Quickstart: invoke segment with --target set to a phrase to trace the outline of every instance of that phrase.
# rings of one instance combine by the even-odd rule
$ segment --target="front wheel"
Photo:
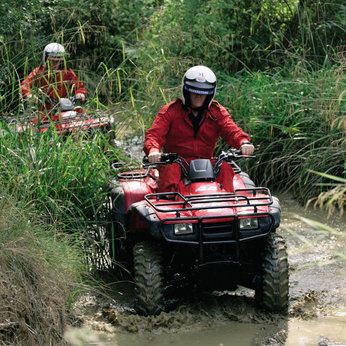
[[[134,277],[136,287],[135,288],[136,305],[138,312],[139,312],[145,315],[152,315],[157,314],[162,311],[163,287],[163,275],[162,258],[160,250],[154,245],[148,242],[140,242],[135,245],[133,249]]]
[[[261,281],[255,291],[255,298],[257,302],[269,311],[287,311],[288,305],[289,290],[288,285],[289,280],[288,273],[288,267],[287,252],[285,242],[283,238],[275,233],[273,233],[268,238],[265,243],[264,249],[262,255]]]

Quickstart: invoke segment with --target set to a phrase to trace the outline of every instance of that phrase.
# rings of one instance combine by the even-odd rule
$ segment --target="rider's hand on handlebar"
[[[85,95],[82,93],[77,93],[75,96],[77,100],[80,100],[81,102],[85,102]]]
[[[156,149],[152,149],[154,150],[151,150],[148,156],[149,163],[151,163],[160,162],[161,156],[161,152],[160,152]]]
[[[241,145],[241,148],[240,148],[243,155],[251,155],[253,154],[255,149],[254,147],[255,146],[250,143],[245,143]]]

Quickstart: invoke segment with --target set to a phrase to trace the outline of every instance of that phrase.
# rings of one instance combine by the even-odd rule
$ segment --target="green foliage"
[[[2,1],[0,4],[0,14],[2,19],[0,25],[0,40],[3,42],[10,38],[14,39],[17,36],[24,36],[28,30],[30,31],[34,29],[42,31],[50,21],[50,15],[52,14],[52,10],[50,6],[54,3],[54,0],[43,0],[39,1],[27,0],[21,1]]]
[[[5,128],[2,132],[0,151],[0,182],[6,182],[9,194],[19,197],[47,217],[46,222],[68,231],[85,230],[90,222],[96,222],[105,200],[109,169],[109,160],[105,148],[107,140],[102,134],[96,135],[90,140],[85,139],[82,133],[78,133],[65,139],[59,137],[52,131],[34,135],[29,133],[21,134],[13,134]],[[113,150],[112,158],[116,159],[117,153]]]
[[[26,252],[27,256],[35,255],[37,260],[42,261],[44,265],[53,268],[54,271],[61,272],[61,280],[65,275],[64,284],[74,290],[76,285],[81,281],[83,275],[87,276],[87,270],[86,261],[77,242],[71,242],[70,236],[59,231],[53,227],[47,227],[42,213],[29,206],[24,199],[20,200],[8,195],[4,190],[6,189],[1,187],[0,212],[0,254],[7,250],[9,253],[13,251]]]
[[[239,74],[234,78],[224,77],[218,93],[219,100],[229,108],[236,122],[246,131],[251,134],[252,140],[257,146],[256,154],[259,160],[250,169],[250,173],[259,184],[292,191],[302,202],[320,193],[320,178],[308,171],[309,168],[318,166],[321,171],[340,177],[345,174],[344,167],[346,153],[344,112],[343,101],[345,86],[345,79],[340,68],[335,69],[310,73],[306,71],[297,72],[288,78],[278,73],[272,74],[260,72],[253,75],[245,74]]]
[[[167,1],[165,7],[153,16],[145,38],[148,43],[147,50],[153,47],[160,47],[166,56],[183,57],[192,57],[217,70],[228,73],[246,69],[251,71],[279,66],[291,67],[299,62],[304,64],[308,67],[329,63],[335,58],[337,50],[341,52],[344,42],[345,7],[340,0],[334,1],[326,4],[319,0],[309,2],[292,0],[283,2],[277,2],[261,0],[251,1],[234,0],[230,1],[208,0],[210,1],[195,0],[177,2]]]
[[[285,47],[289,48],[293,46],[292,54],[300,61],[305,63],[307,67],[311,68],[314,64],[318,66],[327,66],[332,62],[339,60],[343,53],[345,48],[345,38],[346,8],[343,0],[326,1],[320,0],[300,0],[294,15],[291,19],[285,31]]]

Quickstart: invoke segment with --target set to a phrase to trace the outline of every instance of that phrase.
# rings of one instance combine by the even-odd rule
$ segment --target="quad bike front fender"
[[[128,218],[128,228],[132,231],[136,231],[139,223],[136,219],[140,220],[142,225],[144,224],[150,235],[155,238],[161,239],[163,238],[159,229],[160,221],[153,209],[148,206],[144,201],[140,201],[132,204],[129,209]]]

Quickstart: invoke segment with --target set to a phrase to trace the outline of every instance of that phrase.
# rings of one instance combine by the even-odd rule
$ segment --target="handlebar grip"
[[[160,161],[162,162],[171,163],[178,158],[178,154],[176,153],[163,153],[161,156],[161,157]]]
[[[172,163],[178,158],[178,154],[176,153],[162,153],[161,157],[159,162],[150,163],[153,164],[161,164],[159,163],[168,164]],[[142,161],[144,165],[150,164],[149,160],[147,156],[144,156]]]

